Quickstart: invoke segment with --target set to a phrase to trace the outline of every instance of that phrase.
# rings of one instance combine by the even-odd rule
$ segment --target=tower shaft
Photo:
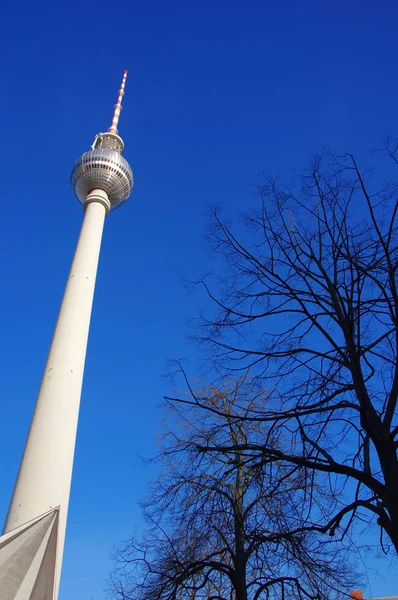
[[[49,580],[54,588],[52,599],[57,600],[62,560],[78,417],[89,328],[104,220],[109,208],[108,194],[101,190],[93,190],[88,196],[85,205],[85,215],[60,310],[42,380],[20,468],[3,533],[7,533],[55,509],[59,512],[57,518],[56,549],[54,560],[49,559]],[[36,598],[33,590],[29,598]],[[0,564],[0,587],[1,583],[1,568]]]

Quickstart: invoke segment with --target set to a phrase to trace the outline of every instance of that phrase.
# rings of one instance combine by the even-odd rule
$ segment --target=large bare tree
[[[189,399],[168,400],[169,426],[159,455],[161,472],[143,506],[148,526],[144,534],[127,545],[117,555],[119,568],[113,574],[113,596],[122,600],[180,600],[204,598],[218,600],[253,600],[289,598],[315,600],[341,597],[348,589],[347,564],[341,555],[336,555],[334,543],[329,547],[320,541],[304,524],[308,506],[304,470],[300,467],[274,463],[253,468],[246,465],[240,448],[248,443],[258,444],[267,435],[272,435],[262,423],[238,418],[256,410],[257,399],[253,392],[253,383],[243,379],[218,389],[211,387],[196,396],[202,399],[198,405],[192,406]],[[219,452],[202,452],[202,447],[221,447]],[[245,406],[243,413],[239,412],[243,395]]]
[[[267,403],[246,415],[244,419],[270,425],[274,434],[271,444],[265,437],[260,443],[243,442],[240,449],[249,465],[264,465],[273,461],[282,461],[305,468],[309,480],[328,486],[332,500],[325,514],[315,502],[308,524],[321,531],[344,537],[354,521],[361,519],[377,522],[380,529],[380,543],[385,552],[392,545],[398,552],[398,428],[397,409],[398,387],[398,301],[397,278],[398,256],[397,216],[398,202],[397,185],[380,181],[374,172],[362,173],[353,155],[316,157],[308,170],[289,187],[276,180],[266,179],[258,187],[259,205],[232,225],[215,210],[212,215],[209,236],[214,252],[225,259],[225,272],[218,282],[206,276],[200,280],[217,309],[202,314],[197,338],[206,344],[221,376],[249,370],[254,381],[261,381],[267,396]],[[384,149],[394,168],[397,163],[397,146],[390,141]],[[220,446],[207,444],[201,450],[220,452]]]

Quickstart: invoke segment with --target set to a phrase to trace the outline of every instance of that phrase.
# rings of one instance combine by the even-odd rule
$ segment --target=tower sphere
[[[133,173],[128,163],[121,155],[123,143],[120,137],[115,134],[106,132],[98,135],[94,142],[92,150],[86,152],[76,161],[71,174],[71,184],[78,199],[84,204],[89,193],[96,188],[107,192],[111,206],[111,210],[117,208],[130,196],[133,186]]]

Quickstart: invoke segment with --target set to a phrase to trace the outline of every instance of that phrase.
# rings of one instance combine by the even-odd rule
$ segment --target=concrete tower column
[[[131,167],[122,154],[125,145],[117,130],[128,71],[124,71],[109,131],[97,134],[90,150],[83,153],[74,164],[71,175],[71,184],[76,196],[84,206],[85,216],[61,306],[22,460],[3,533],[0,537],[0,600],[57,600],[61,571],[80,400],[90,320],[104,220],[109,211],[121,206],[130,196],[134,183]]]
[[[64,543],[77,425],[90,320],[101,241],[105,217],[110,208],[108,194],[102,190],[96,189],[89,194],[84,204],[85,215],[60,310],[44,372],[39,393],[20,468],[3,533],[7,533],[58,507],[58,521],[57,525],[54,588],[54,598],[58,598],[58,592]]]

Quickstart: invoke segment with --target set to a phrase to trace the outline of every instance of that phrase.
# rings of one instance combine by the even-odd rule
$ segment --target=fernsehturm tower
[[[127,74],[125,70],[111,126],[108,131],[97,135],[91,148],[78,159],[72,171],[71,182],[76,195],[83,205],[84,218],[49,352],[26,444],[2,536],[0,538],[0,600],[57,600],[63,553],[77,425],[90,320],[101,241],[105,218],[111,210],[119,206],[130,196],[133,185],[133,176],[130,166],[122,156],[124,146],[117,129]]]

